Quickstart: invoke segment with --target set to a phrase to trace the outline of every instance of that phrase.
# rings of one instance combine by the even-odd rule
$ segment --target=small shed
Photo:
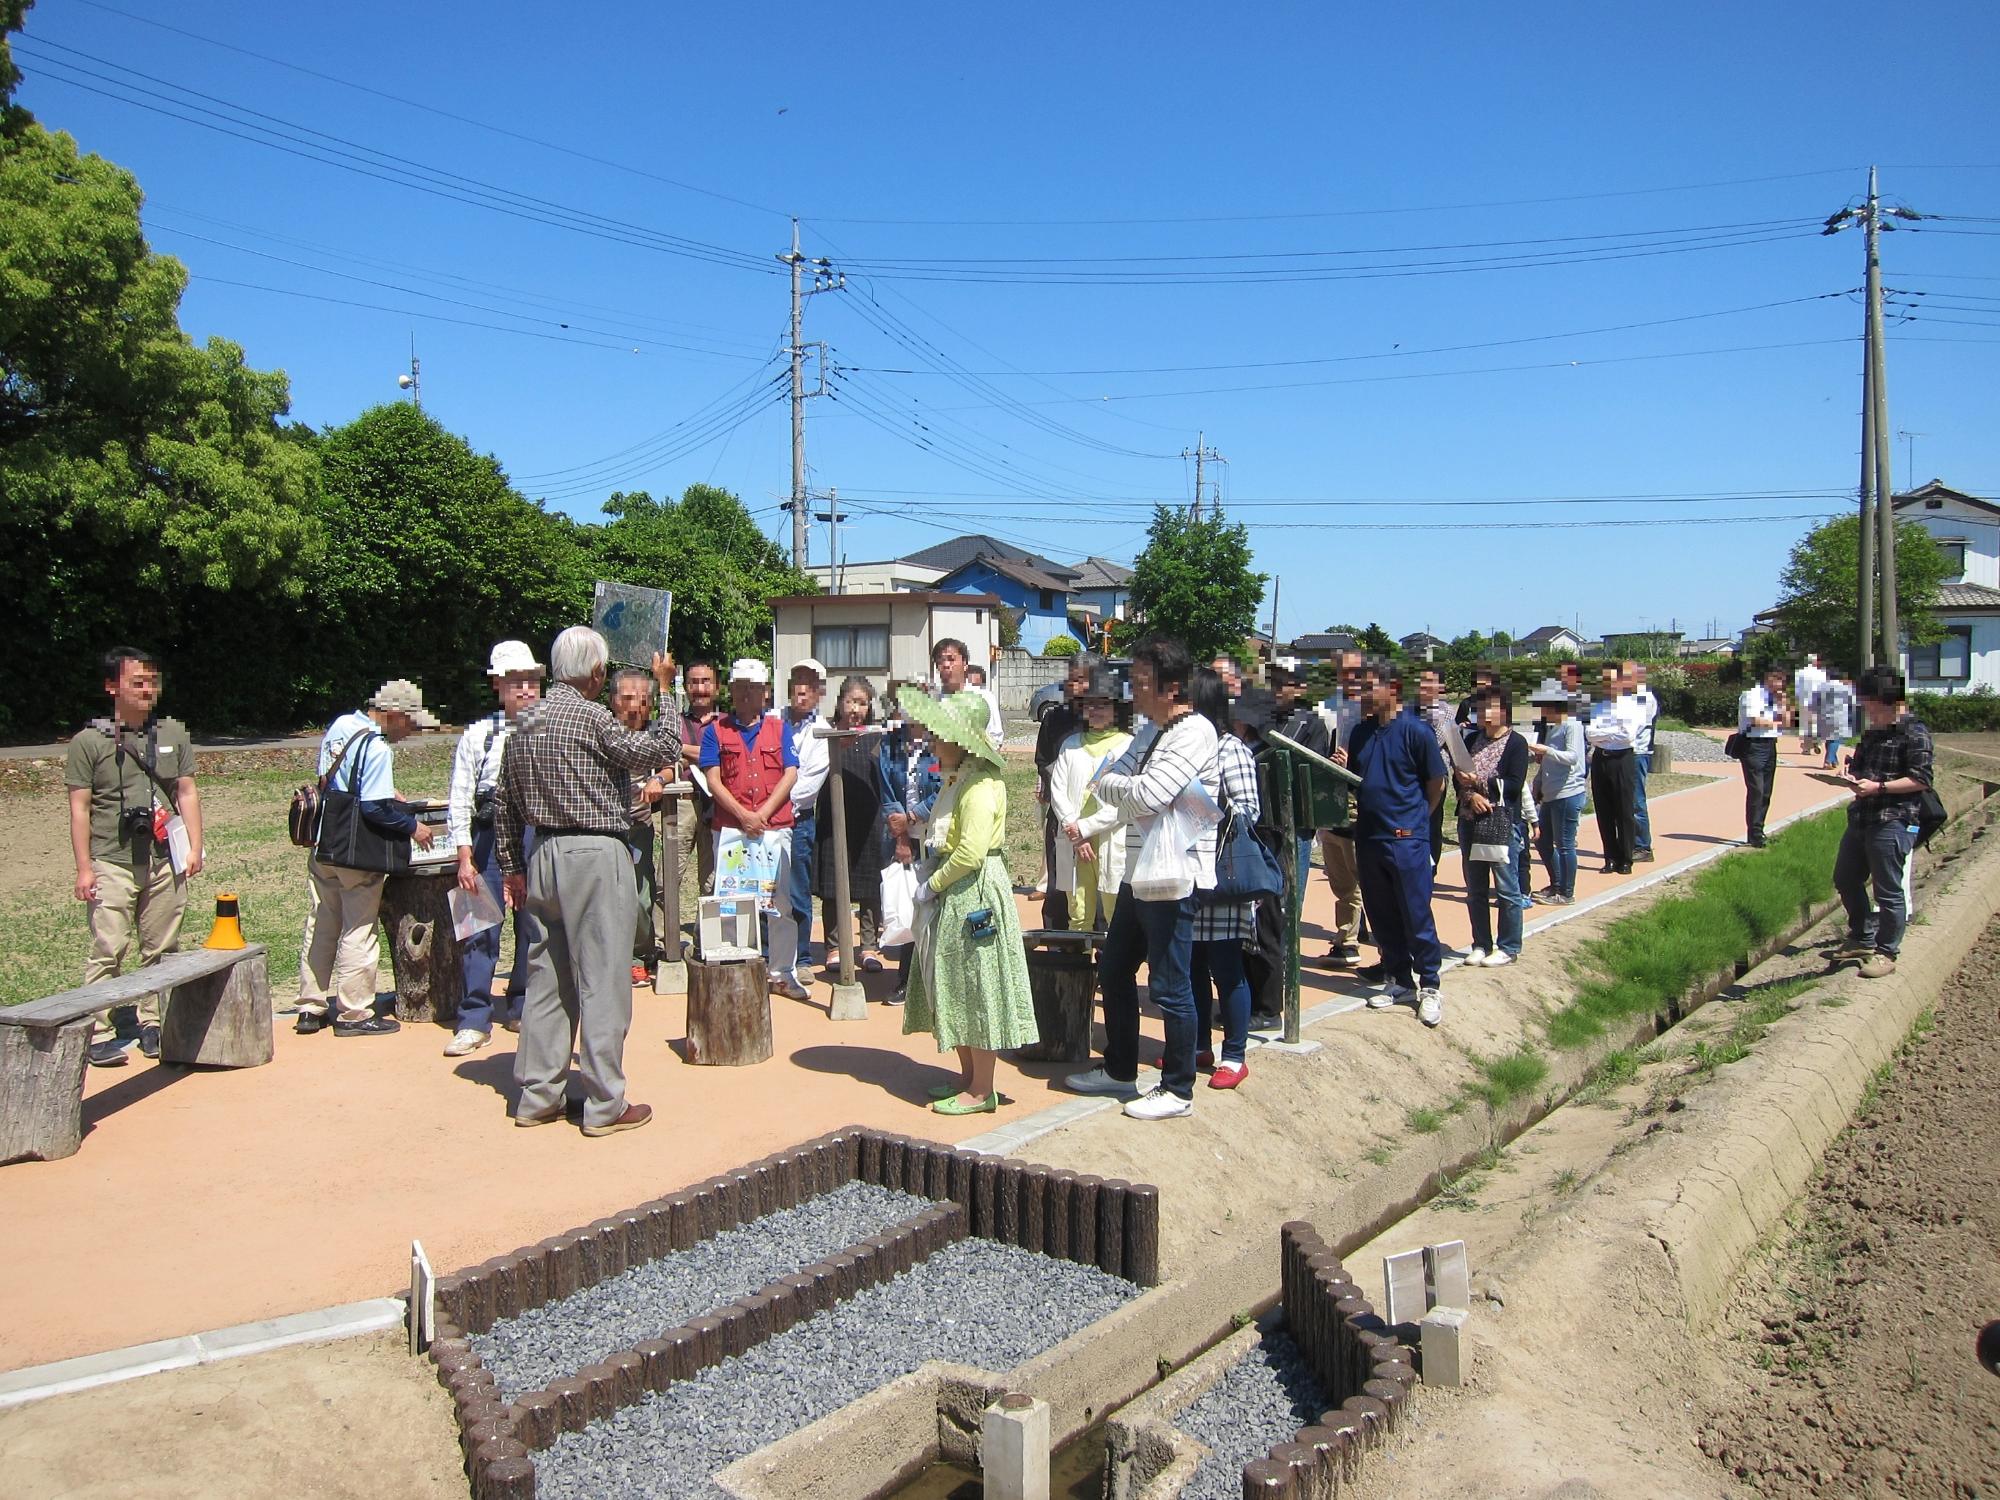
[[[792,664],[811,655],[827,668],[831,692],[846,675],[866,676],[880,695],[891,682],[928,681],[931,676],[930,655],[934,642],[953,637],[966,643],[973,663],[990,667],[999,650],[998,612],[1003,601],[990,594],[913,591],[888,593],[782,596],[770,599],[774,622],[774,661],[780,682]]]

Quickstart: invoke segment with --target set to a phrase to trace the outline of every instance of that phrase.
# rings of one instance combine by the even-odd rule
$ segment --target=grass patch
[[[1386,1166],[1393,1157],[1394,1153],[1393,1146],[1386,1144],[1379,1144],[1370,1148],[1364,1155],[1366,1160],[1377,1167]]]
[[[1758,944],[1785,931],[1808,906],[1830,894],[1832,864],[1844,826],[1844,814],[1837,809],[1784,829],[1763,851],[1726,856],[1699,872],[1688,890],[1618,920],[1579,952],[1577,963],[1582,982],[1573,1001],[1554,1014],[1546,1025],[1550,1045],[1570,1050],[1601,1036],[1609,1024],[1661,1011],[1702,980],[1736,962]]]
[[[1496,1109],[1530,1093],[1546,1079],[1549,1071],[1548,1062],[1537,1053],[1524,1046],[1514,1052],[1479,1064],[1480,1079],[1467,1086],[1467,1094],[1482,1100],[1491,1108]]]
[[[1414,1108],[1407,1112],[1405,1123],[1407,1128],[1413,1133],[1422,1135],[1435,1133],[1442,1129],[1445,1117],[1440,1111],[1427,1108]]]
[[[1559,1195],[1567,1195],[1575,1191],[1580,1181],[1578,1172],[1573,1168],[1564,1168],[1554,1178],[1551,1185],[1553,1191]]]
[[[1596,1103],[1615,1090],[1622,1087],[1636,1077],[1639,1065],[1638,1053],[1630,1049],[1620,1049],[1609,1054],[1598,1063],[1575,1095],[1575,1103]]]

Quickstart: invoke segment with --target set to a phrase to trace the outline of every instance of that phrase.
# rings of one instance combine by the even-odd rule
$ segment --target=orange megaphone
[[[240,949],[247,946],[240,925],[238,899],[234,893],[219,893],[216,898],[216,916],[210,933],[203,946],[209,949]]]

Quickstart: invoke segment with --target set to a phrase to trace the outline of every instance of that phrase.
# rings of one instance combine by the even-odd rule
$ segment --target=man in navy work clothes
[[[1364,666],[1371,711],[1333,758],[1361,777],[1354,823],[1356,857],[1364,904],[1378,944],[1385,988],[1368,1000],[1370,1008],[1383,1009],[1415,993],[1420,1021],[1434,1028],[1442,1019],[1439,977],[1442,953],[1431,911],[1433,876],[1429,844],[1430,815],[1443,796],[1446,769],[1437,739],[1424,719],[1403,711],[1400,667],[1379,659]]]

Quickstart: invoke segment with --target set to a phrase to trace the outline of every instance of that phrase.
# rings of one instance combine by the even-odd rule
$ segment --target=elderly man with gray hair
[[[630,957],[637,899],[625,837],[630,827],[633,772],[648,773],[680,754],[678,720],[670,714],[645,731],[628,730],[597,700],[605,685],[610,651],[603,637],[587,627],[570,627],[556,637],[549,660],[554,683],[538,709],[516,730],[503,764],[503,793],[498,801],[499,855],[508,903],[536,920],[514,1075],[521,1089],[513,1117],[519,1127],[547,1124],[563,1119],[571,1050],[579,1059],[584,1091],[583,1134],[595,1137],[637,1128],[651,1120],[651,1107],[626,1100],[622,1052],[631,1021]],[[651,671],[663,694],[673,685],[674,662],[656,652]],[[524,859],[523,829],[536,831],[532,853]]]

